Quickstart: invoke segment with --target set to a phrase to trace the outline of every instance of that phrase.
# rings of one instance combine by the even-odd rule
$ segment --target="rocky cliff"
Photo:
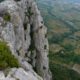
[[[12,53],[18,60],[21,67],[19,68],[11,68],[11,69],[5,78],[4,73],[2,70],[0,73],[0,80],[51,80],[51,73],[49,69],[48,53],[49,47],[47,37],[47,29],[44,25],[44,22],[41,16],[40,12],[37,7],[36,3],[32,0],[5,0],[0,2],[0,40],[3,41],[7,42],[7,44],[9,47]]]

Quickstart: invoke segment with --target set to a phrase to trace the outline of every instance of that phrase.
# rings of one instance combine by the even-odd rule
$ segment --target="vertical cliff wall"
[[[6,0],[0,3],[0,40],[2,40],[6,42],[7,42],[7,43],[10,48],[10,51],[11,49],[13,56],[14,54],[16,58],[18,58],[20,64],[23,69],[25,69],[25,71],[29,70],[31,72],[35,73],[37,76],[37,74],[43,78],[43,80],[51,80],[51,73],[49,69],[49,64],[48,55],[49,47],[47,37],[47,29],[44,25],[44,22],[42,17],[41,16],[40,12],[37,7],[36,3],[32,0]],[[41,80],[39,76],[38,80],[40,79]],[[20,80],[22,80],[21,78]],[[36,78],[35,80],[37,80]]]

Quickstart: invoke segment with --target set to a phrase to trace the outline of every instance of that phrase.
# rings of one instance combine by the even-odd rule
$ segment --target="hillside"
[[[54,80],[80,80],[80,73],[79,69],[80,65],[80,1],[78,0],[36,0],[38,5],[38,7],[40,10],[44,18],[45,24],[48,28],[48,37],[50,45],[50,53],[49,55],[50,59],[50,66],[53,73]]]

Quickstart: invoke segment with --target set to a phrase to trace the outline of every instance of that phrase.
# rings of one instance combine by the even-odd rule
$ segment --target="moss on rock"
[[[6,21],[10,21],[11,19],[11,17],[9,13],[5,13],[3,16],[3,19]]]

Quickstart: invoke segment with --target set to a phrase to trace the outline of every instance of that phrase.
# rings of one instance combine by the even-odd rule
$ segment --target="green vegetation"
[[[19,64],[17,59],[12,55],[10,49],[9,51],[9,47],[5,44],[7,43],[0,41],[0,70],[5,69],[9,67],[12,67],[10,68],[15,67],[19,67]]]
[[[6,21],[10,21],[11,19],[11,17],[9,13],[5,13],[3,16],[3,19]]]
[[[64,50],[62,54],[62,50],[61,52],[59,52],[55,54],[51,52],[50,53],[49,57],[51,58],[49,59],[55,62],[62,63],[60,64],[65,64],[69,66],[71,66],[73,64],[80,64],[80,55],[76,54],[73,52],[65,52]]]
[[[63,53],[65,54],[58,53],[54,54],[50,52],[49,56],[50,60],[50,68],[52,72],[53,76],[53,79],[56,80],[80,80],[80,74],[79,74],[73,70],[71,68],[72,65],[76,63],[79,64],[80,64],[80,55],[75,55],[75,53]]]
[[[53,80],[80,80],[80,74],[79,74],[71,69],[67,68],[68,67],[63,66],[60,64],[52,63],[54,62],[50,61],[50,68],[52,72],[53,76]]]
[[[64,37],[62,35],[58,34],[53,34],[53,35],[49,40],[50,44],[54,43],[59,44],[63,41]]]

